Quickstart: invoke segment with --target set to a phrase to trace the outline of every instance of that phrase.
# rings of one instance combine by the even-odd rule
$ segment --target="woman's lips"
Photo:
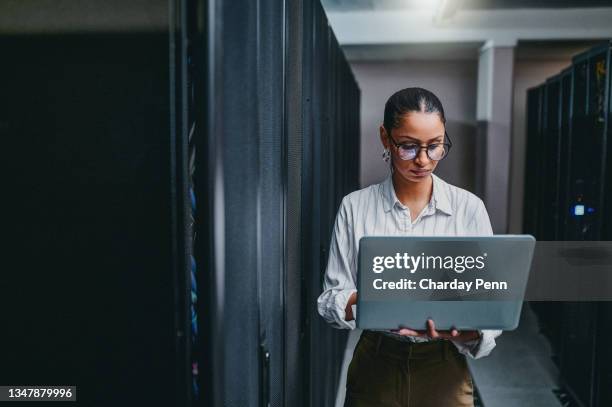
[[[419,177],[423,177],[429,174],[430,172],[430,170],[410,170],[415,176]]]

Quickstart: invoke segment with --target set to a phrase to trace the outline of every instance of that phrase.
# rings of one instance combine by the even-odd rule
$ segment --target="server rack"
[[[606,92],[605,88],[606,74],[607,46],[602,46],[575,57],[573,61],[574,73],[574,97],[573,102],[572,133],[574,142],[572,146],[572,155],[577,161],[570,169],[570,175],[569,194],[571,207],[567,209],[575,212],[568,219],[566,235],[566,240],[599,240],[602,236],[602,218],[604,194],[604,175],[606,158],[604,129],[606,120],[604,104]],[[580,215],[583,209],[585,214]]]
[[[319,406],[333,405],[347,334],[328,327],[316,312],[316,300],[322,288],[322,276],[335,215],[342,197],[358,187],[358,143],[345,143],[351,136],[358,137],[359,115],[359,89],[319,2],[313,0],[292,1],[202,1],[206,13],[200,34],[206,45],[201,58],[206,64],[206,73],[197,93],[203,97],[200,113],[206,119],[200,135],[201,145],[195,159],[207,166],[196,166],[196,196],[209,196],[195,228],[207,238],[196,241],[196,260],[211,272],[201,277],[200,314],[203,355],[200,365],[203,405]]]
[[[610,240],[609,211],[612,206],[610,191],[612,168],[609,137],[610,103],[610,42],[605,42],[573,58],[572,66],[546,82],[542,97],[542,86],[528,91],[528,145],[530,149],[548,137],[558,138],[559,144],[548,145],[540,150],[543,157],[545,182],[550,182],[554,188],[545,187],[536,204],[530,202],[527,194],[537,194],[537,183],[526,180],[525,231],[533,233],[541,240]],[[581,302],[534,304],[544,331],[550,338],[560,371],[560,381],[578,403],[585,406],[603,406],[610,403],[612,384],[612,357],[605,344],[609,333],[610,303]],[[527,164],[529,168],[541,168],[534,155],[528,153]],[[536,123],[544,123],[543,129]]]
[[[177,51],[183,28],[170,14],[180,13],[178,1],[144,4],[140,12],[159,24],[119,29],[112,28],[125,17],[118,2],[116,10],[108,10],[101,25],[92,12],[89,29],[82,32],[56,24],[51,31],[0,36],[4,58],[0,68],[0,133],[3,144],[2,161],[11,177],[4,183],[8,217],[3,220],[3,231],[11,242],[2,259],[3,278],[0,297],[3,303],[2,325],[12,327],[1,335],[3,348],[12,350],[0,356],[0,381],[5,385],[76,385],[79,405],[188,405],[192,391],[190,354],[189,272],[187,260],[187,180],[181,166],[186,164],[186,122],[181,120],[184,113],[185,78],[175,64],[183,58]],[[34,14],[44,13],[52,22],[56,8],[51,1],[30,10]],[[71,4],[74,13],[86,13],[97,4]]]
[[[539,176],[544,180],[541,190],[541,207],[539,212],[542,214],[539,224],[540,229],[538,235],[541,240],[554,240],[558,232],[559,204],[559,187],[560,147],[561,141],[560,134],[561,120],[560,91],[561,84],[560,76],[557,75],[550,78],[546,81],[544,89],[543,134],[542,141],[543,145],[541,151],[546,151],[546,154],[541,155],[542,163],[542,172]]]
[[[3,162],[13,178],[6,183],[10,217],[2,226],[14,244],[3,259],[3,269],[18,271],[3,274],[1,301],[13,314],[3,314],[3,325],[13,327],[3,335],[2,344],[13,351],[0,356],[2,384],[77,384],[79,401],[86,405],[332,406],[348,333],[327,327],[316,311],[334,218],[342,197],[358,187],[359,88],[318,1],[248,0],[159,0],[141,11],[158,24],[138,32],[0,36],[2,48],[0,111]]]
[[[568,219],[570,215],[569,209],[569,171],[572,164],[571,160],[572,144],[571,131],[573,99],[574,75],[574,71],[570,66],[562,71],[561,76],[561,103],[560,136],[561,140],[560,151],[559,176],[559,193],[558,220],[559,222],[556,235],[554,240],[564,240],[567,227]]]
[[[598,82],[596,89],[603,85],[603,95],[601,102],[601,110],[597,109],[598,125],[603,134],[602,141],[602,183],[601,187],[602,197],[602,212],[601,216],[602,230],[601,240],[612,240],[612,190],[610,186],[612,182],[612,131],[611,127],[612,111],[612,43],[609,41],[602,45],[602,51],[605,52],[604,65],[599,67],[596,77]],[[609,322],[612,320],[612,302],[603,302],[598,304],[598,311],[596,352],[594,361],[595,381],[593,388],[593,404],[603,406],[612,404],[612,353],[607,342],[612,332]]]
[[[557,226],[554,234],[547,240],[563,240],[563,235],[568,216],[568,196],[569,169],[571,165],[571,132],[572,84],[573,72],[572,68],[567,68],[560,75],[560,98],[558,163],[555,183],[552,187],[557,190],[556,202],[550,202],[556,207],[557,220]],[[544,332],[548,337],[552,345],[553,359],[559,367],[563,364],[562,360],[564,353],[564,340],[565,326],[563,310],[566,304],[554,302],[552,303],[540,303],[539,307],[546,311],[540,312]]]
[[[527,167],[525,173],[525,213],[524,230],[540,240],[552,240],[553,231],[550,227],[555,218],[554,207],[556,203],[554,196],[557,190],[557,183],[553,181],[557,178],[558,158],[557,152],[560,141],[558,120],[560,115],[559,108],[559,76],[548,79],[544,84],[528,90],[527,107]],[[553,356],[556,361],[559,356],[559,349],[557,345],[560,320],[556,315],[560,312],[557,304],[542,302],[532,302],[531,307],[540,316],[542,333],[553,343]]]
[[[601,220],[600,215],[603,205],[603,193],[602,186],[605,181],[602,176],[602,170],[605,164],[605,157],[602,153],[605,137],[602,126],[605,119],[602,115],[605,92],[604,88],[606,48],[598,47],[575,57],[573,61],[574,77],[574,96],[572,110],[572,164],[569,171],[569,214],[565,234],[567,240],[601,240]],[[563,355],[560,368],[562,378],[570,392],[585,405],[596,405],[595,394],[596,371],[594,362],[597,352],[597,318],[591,318],[598,313],[599,305],[595,303],[564,303],[564,326],[569,334],[565,336],[563,344]],[[572,349],[580,348],[584,350],[584,355],[578,356]]]
[[[538,152],[541,148],[542,118],[542,110],[543,86],[539,86],[528,90],[527,97],[527,124],[526,165],[524,185],[525,185],[525,194],[523,224],[523,228],[526,233],[531,233],[538,239],[538,233],[539,195],[541,178],[533,174],[539,174],[540,168],[540,161],[538,156]]]

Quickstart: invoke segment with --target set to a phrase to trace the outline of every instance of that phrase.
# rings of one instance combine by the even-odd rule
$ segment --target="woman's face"
[[[416,144],[423,146],[435,143],[444,143],[445,127],[440,118],[439,113],[410,112],[401,116],[399,125],[391,130],[391,136],[396,144]],[[414,182],[422,182],[428,179],[430,175],[436,167],[438,162],[428,158],[426,148],[422,148],[414,159],[410,160],[401,160],[398,149],[389,139],[385,128],[381,125],[380,130],[381,141],[386,149],[390,150],[392,163],[394,169],[400,176],[409,181]]]

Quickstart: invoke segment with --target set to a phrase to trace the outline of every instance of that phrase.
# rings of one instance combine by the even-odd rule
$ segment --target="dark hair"
[[[443,107],[439,99],[431,92],[425,89],[417,87],[412,87],[400,90],[393,94],[387,101],[385,105],[384,116],[384,126],[388,134],[391,135],[391,129],[397,127],[400,119],[403,114],[411,112],[438,113],[443,124],[446,123]]]

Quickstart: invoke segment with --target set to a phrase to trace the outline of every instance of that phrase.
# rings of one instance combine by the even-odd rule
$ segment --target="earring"
[[[385,162],[389,162],[390,158],[390,152],[389,150],[385,148],[383,152],[382,157]]]

